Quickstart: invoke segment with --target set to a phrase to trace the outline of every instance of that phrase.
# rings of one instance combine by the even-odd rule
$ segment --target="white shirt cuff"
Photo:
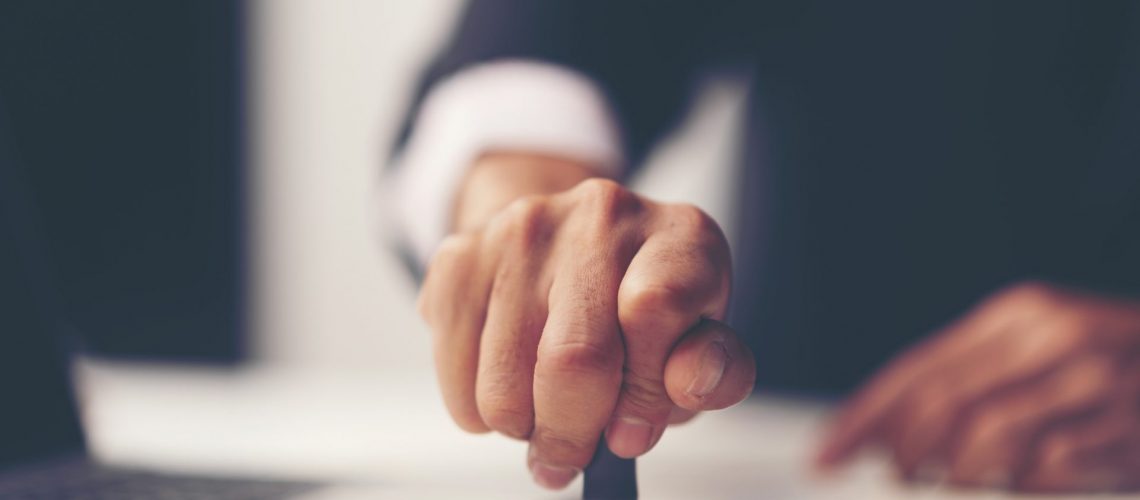
[[[440,82],[429,92],[413,122],[413,130],[401,153],[396,159],[386,198],[397,215],[397,224],[421,265],[428,262],[436,246],[448,233],[454,197],[466,170],[479,155],[490,150],[520,150],[554,155],[581,161],[601,169],[600,175],[620,177],[623,160],[617,122],[601,90],[589,78],[568,68],[530,60],[503,60],[470,67]]]

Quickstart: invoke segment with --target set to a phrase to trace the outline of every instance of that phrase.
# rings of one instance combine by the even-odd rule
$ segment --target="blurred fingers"
[[[1089,403],[1102,400],[1110,368],[1091,357],[1084,357],[1062,369],[1041,372],[1048,366],[1027,358],[1019,358],[1007,342],[993,342],[987,349],[971,354],[970,359],[917,382],[890,417],[888,436],[896,467],[903,478],[913,478],[920,468],[935,465],[948,465],[950,448],[975,451],[963,452],[966,462],[960,462],[953,469],[966,475],[958,478],[960,482],[979,480],[976,471],[962,469],[963,464],[974,463],[984,466],[977,457],[995,455],[975,447],[1013,440],[1016,436],[1002,432],[991,441],[985,429],[997,424],[1031,428],[1037,420],[1067,415]],[[968,437],[971,432],[982,432],[988,438],[974,441]],[[1014,460],[1012,453],[1006,453],[1005,461]],[[1012,464],[1004,463],[1002,467],[1008,469]]]
[[[1050,428],[1035,439],[1025,471],[1016,481],[1015,488],[1024,491],[1048,493],[1082,491],[1088,492],[1122,490],[1134,491],[1140,489],[1140,394],[1140,358],[1133,356],[1125,361],[1123,368],[1114,374],[1110,390],[1111,394],[1107,407],[1085,418]]]
[[[1113,367],[1099,358],[1085,357],[1058,369],[1043,378],[1019,388],[1005,396],[982,405],[970,414],[952,440],[955,445],[950,462],[949,482],[960,485],[994,487],[1010,487],[1024,471],[1031,456],[1033,443],[1044,432],[1065,422],[1101,409],[1107,405],[1114,372]]]
[[[1050,431],[1040,439],[1034,451],[1032,463],[1016,485],[1017,490],[1046,493],[1083,492],[1087,493],[1113,491],[1140,487],[1140,432],[1134,415],[1130,418],[1114,413]]]

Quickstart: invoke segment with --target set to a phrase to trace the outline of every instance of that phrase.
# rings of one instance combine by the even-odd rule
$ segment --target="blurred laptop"
[[[78,407],[71,387],[69,356],[59,303],[39,241],[31,197],[0,115],[0,408],[0,498],[231,499],[287,498],[314,489],[311,483],[179,476],[154,471],[121,469],[98,464],[88,455]]]
[[[60,301],[69,322],[83,331],[84,351],[103,357],[222,364],[240,362],[246,353],[246,208],[245,73],[245,0],[150,1],[4,0],[0,2],[0,94],[8,130],[7,140],[24,166],[25,186],[35,196],[41,250],[52,265]]]

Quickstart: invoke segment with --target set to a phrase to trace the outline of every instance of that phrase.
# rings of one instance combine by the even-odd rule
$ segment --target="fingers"
[[[1076,492],[1101,492],[1140,487],[1140,436],[1134,415],[1130,418],[1109,412],[1100,418],[1094,418],[1051,431],[1041,438],[1034,451],[1034,459],[1026,472],[1015,485],[1018,490],[1047,493]]]
[[[1140,407],[1137,403],[1137,396],[1140,392],[1140,358],[1134,357],[1125,363],[1125,367],[1113,374],[1116,384],[1109,386],[1109,392],[1116,391],[1107,398],[1107,407],[1083,418],[1049,429],[1037,438],[1030,448],[1032,458],[1013,486],[1022,491],[1049,493],[1081,491],[1091,492],[1140,489]]]
[[[982,415],[989,420],[1015,416],[1007,411],[1026,411],[1025,404],[1039,408],[1043,406],[1058,411],[1082,394],[1071,391],[1060,394],[1052,393],[1056,384],[1070,383],[1077,370],[1063,370],[1050,376],[1041,372],[1044,366],[1034,359],[1016,355],[1019,351],[1011,348],[1011,342],[995,341],[960,356],[954,366],[946,367],[915,381],[887,418],[888,436],[898,470],[903,478],[912,478],[921,466],[944,465],[948,459],[949,445],[961,445],[960,426]],[[1024,417],[1038,415],[1045,419],[1050,413],[1030,413]],[[1032,423],[1020,419],[1019,426]],[[1006,408],[1007,403],[1015,408]],[[1014,436],[1002,435],[1008,439]]]
[[[949,479],[953,484],[1007,488],[1011,486],[1024,469],[1030,457],[1031,445],[1045,431],[1075,417],[1098,410],[1107,402],[1114,372],[1111,365],[1098,358],[1087,357],[1055,371],[1034,383],[1028,384],[1005,397],[982,406],[969,417],[953,440],[956,444],[950,462]]]
[[[535,428],[531,436],[528,464],[536,481],[547,488],[563,488],[591,459],[597,443],[614,410],[621,385],[624,350],[619,328],[617,296],[619,284],[638,242],[614,237],[613,217],[598,217],[585,211],[572,235],[574,240],[591,243],[569,247],[549,292],[549,315],[539,343],[534,379]],[[611,214],[621,209],[621,195],[606,184],[593,183],[575,189],[585,189],[592,209],[601,214]]]
[[[528,463],[536,480],[545,487],[559,488],[565,485],[589,462],[601,432],[613,411],[620,385],[623,351],[616,322],[616,304],[603,293],[591,294],[589,286],[579,283],[574,291],[560,291],[557,283],[552,290],[551,312],[539,344],[539,354],[534,376],[534,394],[535,424]]]
[[[544,228],[545,206],[528,200],[520,200],[507,209],[507,215],[494,220],[484,237],[488,246],[501,246],[504,256],[495,276],[480,344],[479,365],[475,389],[478,411],[483,421],[493,430],[518,439],[528,439],[533,426],[533,378],[537,347],[546,316],[546,299],[549,289],[549,281],[543,274],[543,262],[546,251]]]
[[[677,425],[689,422],[694,418],[695,418],[698,412],[682,408],[674,405],[670,413],[668,423],[671,425]]]
[[[530,438],[528,465],[539,484],[553,488],[563,487],[588,463],[604,430],[610,448],[619,456],[634,457],[651,449],[669,423],[690,418],[698,410],[722,408],[742,400],[750,391],[756,374],[753,358],[731,329],[714,320],[724,316],[729,291],[730,259],[724,235],[708,217],[694,207],[661,205],[643,200],[610,181],[589,180],[559,195],[519,199],[474,233],[452,238],[431,266],[421,299],[421,309],[436,334],[436,364],[446,404],[461,427],[478,432],[492,429],[517,438]]]
[[[634,257],[622,280],[618,294],[618,316],[626,348],[626,360],[621,392],[613,418],[606,430],[607,444],[616,455],[627,458],[639,456],[653,447],[667,427],[674,404],[666,390],[664,380],[666,358],[679,339],[703,317],[723,317],[728,298],[730,270],[726,246],[714,222],[697,209],[689,206],[670,206],[663,208],[659,222],[662,229],[653,233]]]
[[[670,398],[681,408],[697,411],[722,409],[740,402],[750,394],[755,381],[756,369],[754,357],[751,352],[730,327],[716,320],[705,319],[681,339],[669,357],[665,369],[665,385]]]
[[[484,424],[477,408],[474,385],[479,354],[478,346],[493,275],[495,256],[482,254],[478,238],[473,234],[451,236],[441,244],[434,257],[419,298],[419,311],[433,331],[433,352],[438,381],[445,405],[459,427],[470,432],[485,432],[490,429]]]

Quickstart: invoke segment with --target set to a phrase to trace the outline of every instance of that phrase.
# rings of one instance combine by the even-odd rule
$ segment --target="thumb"
[[[704,319],[683,336],[673,349],[666,362],[664,377],[666,390],[671,400],[679,407],[695,411],[723,409],[740,402],[750,394],[754,384],[756,372],[755,361],[751,352],[739,339],[734,330],[724,323],[709,319]]]

